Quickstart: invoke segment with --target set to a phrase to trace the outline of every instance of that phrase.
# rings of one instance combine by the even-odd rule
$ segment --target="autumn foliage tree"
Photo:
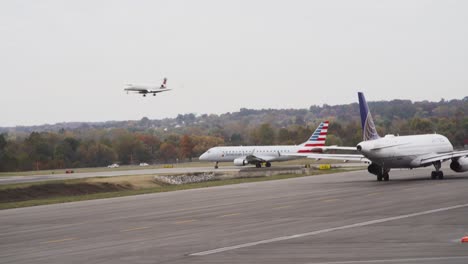
[[[184,135],[181,139],[179,145],[179,157],[182,159],[187,159],[187,158],[191,161],[192,161],[193,151],[194,145],[191,138],[187,135]]]
[[[175,147],[175,146],[168,142],[165,142],[161,144],[160,151],[160,157],[163,161],[167,163],[167,162],[174,161],[177,156],[177,150]]]

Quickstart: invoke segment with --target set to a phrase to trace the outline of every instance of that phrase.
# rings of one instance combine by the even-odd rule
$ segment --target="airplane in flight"
[[[468,151],[454,151],[451,143],[445,136],[437,134],[431,134],[400,136],[388,135],[380,137],[377,131],[363,93],[359,92],[358,94],[363,135],[363,141],[356,146],[356,150],[362,154],[292,154],[298,156],[305,156],[316,159],[328,159],[353,160],[371,163],[368,167],[369,173],[376,175],[378,181],[389,181],[389,171],[393,168],[404,168],[411,169],[421,167],[434,166],[435,170],[431,174],[431,179],[443,179],[444,175],[441,170],[441,164],[446,161],[451,160],[450,167],[454,172],[464,172],[468,171]],[[340,147],[335,147],[335,149],[340,149]]]
[[[293,160],[301,157],[290,156],[289,153],[307,153],[320,152],[329,147],[325,147],[325,142],[328,130],[329,121],[323,121],[317,128],[307,141],[299,145],[246,146],[236,146],[214,147],[208,150],[199,157],[199,160],[204,161],[210,161],[215,162],[215,169],[218,169],[218,162],[233,161],[234,165],[239,166],[244,166],[250,164],[254,164],[257,168],[261,168],[263,162],[266,167],[271,167],[271,162]]]
[[[165,92],[171,90],[166,87],[167,79],[168,78],[164,78],[163,83],[158,87],[140,86],[136,85],[128,84],[128,88],[125,88],[124,91],[129,92],[135,92],[144,96],[142,97],[146,97],[147,94],[153,94],[153,96],[156,96],[157,93]]]

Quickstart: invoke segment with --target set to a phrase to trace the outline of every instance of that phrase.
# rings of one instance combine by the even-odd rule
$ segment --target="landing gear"
[[[216,169],[220,168],[218,166],[218,162],[216,162],[214,168]]]
[[[389,175],[386,171],[386,173],[380,174],[377,175],[377,181],[381,181],[383,180],[385,181],[389,181]]]
[[[261,163],[256,163],[256,168],[261,168]]]
[[[442,179],[444,178],[443,171],[432,171],[431,174],[431,179]]]
[[[443,171],[432,171],[431,174],[431,179],[442,179],[444,178]]]
[[[389,181],[389,174],[388,173],[384,173],[383,176],[384,181]]]
[[[390,168],[386,168],[383,166],[379,165],[375,163],[371,163],[368,167],[369,174],[370,173],[371,173],[377,176],[377,181],[383,181],[381,180],[388,181],[389,181],[389,174]]]
[[[441,166],[441,162],[439,161],[437,161],[433,163],[435,169],[436,170],[431,172],[431,179],[443,179],[444,177],[443,171],[440,170]]]
[[[146,94],[143,94],[143,97],[146,97]]]
[[[269,168],[270,166],[271,168],[271,163],[270,162],[266,162],[265,166]]]
[[[153,96],[156,96],[156,93],[153,93]]]

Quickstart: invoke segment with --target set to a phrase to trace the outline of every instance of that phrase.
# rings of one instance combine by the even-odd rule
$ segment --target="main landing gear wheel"
[[[256,168],[261,168],[261,163],[256,163]]]
[[[383,176],[383,180],[385,181],[389,181],[389,174],[388,173],[384,173]]]
[[[443,171],[432,171],[431,174],[431,179],[442,179],[444,178]]]
[[[214,168],[216,169],[220,168],[218,166],[218,162],[216,162]]]
[[[267,167],[271,167],[271,163],[270,162],[266,162],[265,166]]]
[[[377,175],[377,181],[383,181],[381,180],[385,181],[389,181],[389,174],[387,173],[383,173],[385,174],[381,174]]]

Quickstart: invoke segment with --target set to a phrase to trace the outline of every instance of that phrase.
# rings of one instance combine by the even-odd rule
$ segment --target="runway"
[[[329,263],[468,263],[468,244],[460,244],[460,238],[468,233],[468,173],[455,173],[444,167],[446,180],[429,180],[430,168],[426,169],[391,171],[391,182],[377,182],[374,176],[362,171],[200,189],[27,208],[0,211],[0,259],[2,263],[292,263],[308,264]]]

